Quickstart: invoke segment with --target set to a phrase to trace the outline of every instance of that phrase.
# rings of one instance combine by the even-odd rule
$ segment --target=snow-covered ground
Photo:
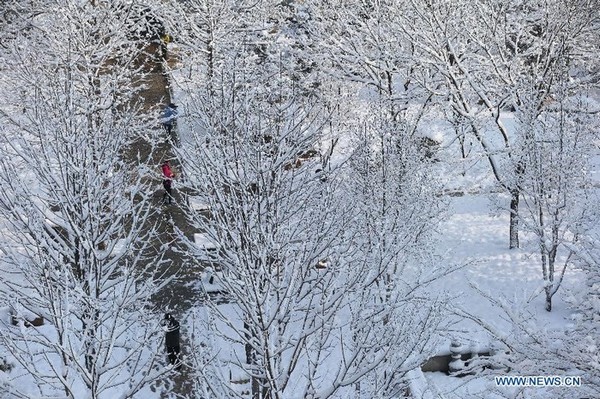
[[[445,287],[452,291],[462,293],[459,303],[474,313],[494,321],[494,311],[474,292],[471,285],[495,298],[505,298],[519,305],[531,308],[532,312],[548,322],[557,322],[569,314],[561,300],[557,300],[551,313],[543,311],[544,299],[540,290],[542,286],[541,268],[537,254],[531,252],[531,246],[524,235],[523,249],[508,250],[508,216],[506,212],[498,213],[494,208],[494,201],[490,201],[489,195],[479,194],[452,198],[449,216],[442,224],[441,230],[445,233],[439,249],[446,253],[447,262],[466,265],[463,269],[444,282]],[[566,286],[576,284],[581,276],[577,271],[567,270],[565,281]]]
[[[464,267],[436,283],[441,291],[446,290],[456,296],[453,305],[489,325],[498,334],[511,335],[513,327],[507,316],[492,300],[498,301],[512,311],[527,315],[532,325],[540,331],[551,330],[564,330],[571,326],[573,311],[564,300],[564,294],[583,286],[585,277],[584,272],[568,267],[564,281],[558,293],[553,300],[552,312],[545,312],[542,273],[539,255],[533,237],[521,231],[521,249],[508,249],[509,231],[508,196],[498,190],[486,167],[484,158],[474,153],[471,159],[457,163],[457,152],[453,158],[448,158],[446,164],[439,167],[444,171],[445,192],[449,194],[449,206],[446,219],[440,224],[439,251],[442,261]],[[464,379],[450,376],[441,372],[427,372],[415,377],[417,397],[428,398],[488,398],[495,397],[489,390],[497,390],[493,376]],[[498,345],[479,323],[456,316],[452,316],[455,322],[451,331],[447,331],[444,343],[438,349],[437,355],[449,355],[451,341],[459,343],[465,352],[487,352]],[[503,388],[497,397],[513,397],[519,390]],[[592,176],[597,178],[598,174],[595,170],[600,161],[594,160],[592,164]],[[452,145],[445,150],[452,153]],[[537,394],[545,395],[541,390]]]

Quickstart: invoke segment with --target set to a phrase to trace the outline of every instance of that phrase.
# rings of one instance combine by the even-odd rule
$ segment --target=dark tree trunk
[[[552,297],[551,290],[550,288],[546,288],[545,310],[549,312],[551,312],[552,308]]]
[[[519,222],[518,217],[519,213],[519,209],[520,191],[517,189],[512,189],[510,192],[511,196],[510,207],[509,246],[509,249],[519,248],[520,244],[519,241]]]
[[[246,341],[245,348],[246,362],[250,368],[251,372],[251,381],[252,399],[261,399],[260,379],[256,375],[257,371],[256,358],[251,342],[252,338],[250,332],[249,323],[244,322],[244,329],[246,332]]]

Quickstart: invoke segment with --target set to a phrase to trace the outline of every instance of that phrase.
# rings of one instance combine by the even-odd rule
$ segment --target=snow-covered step
[[[194,236],[194,241],[197,247],[204,250],[214,250],[216,249],[220,246],[209,238],[211,237],[204,233],[195,233]]]
[[[116,243],[114,245],[110,254],[112,256],[117,256],[115,257],[121,256],[124,254],[127,246],[127,240],[123,239],[117,239]]]
[[[189,203],[190,208],[194,211],[200,212],[203,211],[209,211],[210,209],[210,205],[203,201],[199,198],[195,197],[189,197],[188,201]]]
[[[221,283],[222,276],[222,272],[216,271],[209,267],[208,267],[201,273],[201,281],[204,291],[208,293],[212,293],[223,292],[224,290]]]

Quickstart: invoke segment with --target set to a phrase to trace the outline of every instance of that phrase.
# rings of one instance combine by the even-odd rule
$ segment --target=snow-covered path
[[[163,256],[163,266],[161,271],[166,279],[176,277],[152,299],[157,312],[171,312],[176,319],[181,319],[196,302],[200,295],[194,283],[197,271],[179,240],[176,230],[181,231],[189,237],[193,235],[182,208],[186,205],[182,193],[177,190],[177,181],[175,184],[174,203],[170,205],[163,204],[163,190],[160,177],[160,166],[165,159],[174,159],[173,150],[173,142],[165,137],[164,141],[157,143],[149,143],[140,137],[125,154],[129,158],[133,168],[138,167],[137,162],[138,156],[142,159],[151,159],[146,167],[156,171],[154,184],[156,189],[152,196],[156,210],[146,221],[149,229],[158,222],[158,234],[149,251],[143,256],[150,262],[155,262]],[[145,60],[144,68],[143,89],[140,96],[144,99],[144,109],[152,118],[161,105],[171,102],[170,84],[163,63],[158,45],[153,44],[148,47],[149,56]],[[192,395],[192,388],[184,366],[173,378],[175,385],[172,390],[183,396]],[[182,351],[185,356],[186,348],[185,323],[182,319]],[[178,163],[175,159],[173,162],[175,169],[179,171]]]

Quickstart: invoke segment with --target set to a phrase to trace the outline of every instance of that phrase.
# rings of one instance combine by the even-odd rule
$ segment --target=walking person
[[[173,103],[169,103],[163,110],[160,120],[163,126],[169,135],[170,136],[172,134],[178,114],[177,106]]]
[[[166,160],[162,165],[163,181],[163,186],[165,190],[165,194],[163,196],[163,202],[171,204],[173,197],[172,192],[172,188],[173,180],[176,176],[174,172],[173,172],[171,168],[170,161]]]
[[[182,366],[180,355],[181,350],[180,347],[180,324],[170,313],[166,313],[164,317],[163,323],[165,334],[165,343],[167,354],[169,364],[173,365],[178,371]]]

